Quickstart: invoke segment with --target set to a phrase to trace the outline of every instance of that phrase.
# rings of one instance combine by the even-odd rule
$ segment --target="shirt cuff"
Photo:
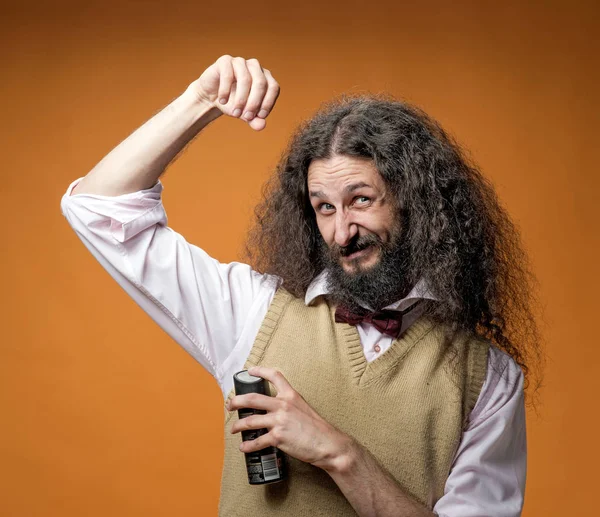
[[[163,189],[163,185],[160,179],[151,188],[125,194],[117,196],[107,196],[87,193],[77,194],[72,195],[72,191],[79,183],[85,177],[80,177],[73,181],[68,187],[65,195],[69,197],[85,196],[94,198],[99,199],[116,199],[125,198],[133,196],[138,196],[151,193],[160,195]]]
[[[69,208],[71,212],[75,213],[84,225],[90,229],[108,226],[109,234],[120,243],[124,242],[150,227],[157,224],[167,226],[168,220],[162,201],[163,183],[159,180],[150,188],[115,196],[108,196],[88,193],[72,194],[73,189],[84,178],[78,178],[70,184],[63,198],[63,214]]]

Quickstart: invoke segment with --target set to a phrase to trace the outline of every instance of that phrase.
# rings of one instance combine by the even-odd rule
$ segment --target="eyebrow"
[[[354,192],[354,191],[364,187],[373,188],[368,184],[364,182],[359,182],[350,185],[345,188],[345,192],[348,193]]]
[[[347,186],[344,190],[345,193],[351,193],[359,189],[364,187],[373,188],[372,186],[364,182],[358,182]],[[310,197],[323,198],[327,197],[323,191],[310,191],[309,194]]]

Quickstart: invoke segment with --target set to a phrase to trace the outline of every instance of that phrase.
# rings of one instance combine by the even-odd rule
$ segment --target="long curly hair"
[[[396,200],[409,253],[408,280],[414,286],[421,277],[439,301],[428,308],[429,316],[447,325],[455,332],[463,331],[491,342],[509,354],[524,371],[526,388],[531,388],[532,373],[537,373],[535,391],[540,386],[542,357],[538,327],[536,323],[535,280],[520,240],[519,231],[499,201],[492,185],[466,157],[458,145],[438,124],[418,108],[385,95],[345,95],[323,105],[311,119],[302,123],[295,132],[272,177],[265,187],[263,200],[256,209],[256,223],[249,234],[246,248],[251,264],[259,271],[280,277],[284,288],[297,297],[303,297],[308,286],[323,267],[322,240],[307,190],[307,173],[312,160],[329,158],[335,155],[369,158],[373,161]]]

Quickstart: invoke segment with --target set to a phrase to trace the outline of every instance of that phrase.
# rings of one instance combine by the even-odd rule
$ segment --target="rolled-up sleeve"
[[[72,228],[90,252],[137,304],[166,332],[201,364],[222,386],[223,366],[234,351],[239,340],[245,340],[254,332],[278,285],[278,280],[274,277],[259,274],[248,265],[235,262],[226,264],[221,263],[168,227],[166,214],[161,197],[163,185],[160,180],[150,189],[112,197],[82,193],[71,195],[80,178],[70,184],[61,201],[61,210]]]

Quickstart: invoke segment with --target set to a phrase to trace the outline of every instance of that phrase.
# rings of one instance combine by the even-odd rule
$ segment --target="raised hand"
[[[200,77],[189,86],[202,102],[206,102],[226,115],[244,120],[255,130],[262,130],[266,124],[265,120],[272,110],[280,93],[280,88],[269,70],[263,68],[257,59],[247,59],[225,55],[218,58],[216,62],[206,69]]]

